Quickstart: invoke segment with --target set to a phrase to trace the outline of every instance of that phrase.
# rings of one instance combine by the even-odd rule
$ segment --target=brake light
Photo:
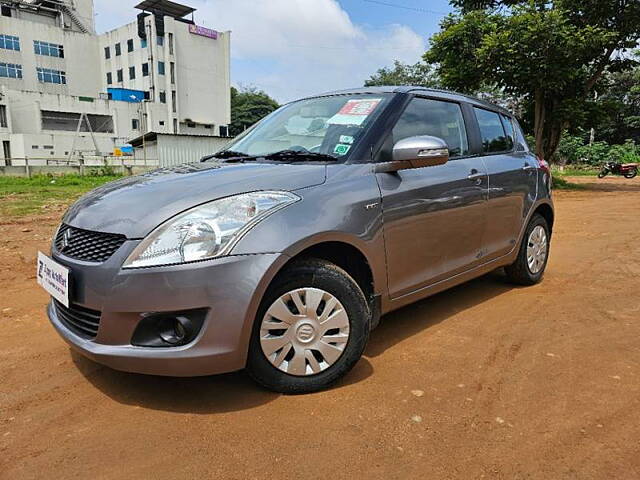
[[[548,162],[542,158],[540,157],[538,157],[538,164],[539,168],[545,172],[545,173],[550,174],[550,166]]]

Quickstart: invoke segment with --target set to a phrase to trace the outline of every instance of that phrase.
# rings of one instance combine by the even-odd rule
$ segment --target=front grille
[[[100,322],[101,312],[71,304],[69,308],[65,306],[57,300],[53,299],[55,311],[58,318],[65,326],[75,333],[84,338],[91,339],[95,338],[97,334]]]
[[[110,258],[115,252],[126,240],[125,235],[91,231],[80,229],[62,224],[59,229],[55,238],[54,243],[55,249],[66,256],[80,260],[91,262],[103,262]]]

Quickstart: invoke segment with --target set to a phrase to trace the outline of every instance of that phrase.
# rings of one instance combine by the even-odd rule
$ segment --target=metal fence
[[[27,157],[4,159],[0,159],[0,175],[24,176],[29,177],[40,174],[77,174],[82,176],[100,174],[117,174],[130,175],[157,168],[159,163],[157,158],[140,158],[132,156],[79,156],[72,159],[55,157]]]

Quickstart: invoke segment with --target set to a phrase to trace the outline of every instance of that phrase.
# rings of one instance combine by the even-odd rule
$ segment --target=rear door
[[[469,157],[470,148],[463,114],[460,103],[416,97],[410,101],[394,127],[386,144],[390,147],[401,139],[419,135],[438,136],[447,142],[452,159],[444,165],[376,174],[381,191],[389,289],[392,299],[402,296],[468,269],[479,263],[482,236],[486,219],[488,176],[481,157]]]
[[[537,193],[537,174],[536,159],[516,139],[514,122],[508,115],[478,107],[473,107],[482,139],[483,158],[489,177],[488,202],[488,212],[482,247],[483,261],[489,261],[509,253],[516,245],[520,231],[527,216],[535,201]]]

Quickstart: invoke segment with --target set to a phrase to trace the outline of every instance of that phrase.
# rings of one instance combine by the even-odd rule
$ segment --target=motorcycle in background
[[[607,162],[603,165],[602,169],[598,175],[598,178],[602,179],[609,174],[619,175],[623,176],[628,179],[634,178],[638,173],[638,164],[622,164],[615,162]]]

